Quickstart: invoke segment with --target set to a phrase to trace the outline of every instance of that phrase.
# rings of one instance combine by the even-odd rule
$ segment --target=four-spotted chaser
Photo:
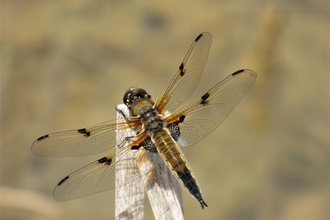
[[[158,153],[164,162],[172,172],[184,188],[200,203],[202,208],[207,207],[196,179],[191,170],[179,147],[191,146],[205,137],[220,125],[245,95],[257,79],[256,73],[247,69],[238,70],[227,77],[190,104],[182,108],[177,108],[193,94],[199,82],[209,54],[212,38],[210,33],[204,32],[195,39],[175,74],[160,94],[155,103],[151,98],[151,95],[141,88],[130,88],[123,97],[123,101],[129,110],[130,114],[126,116],[122,111],[117,110],[125,119],[121,122],[111,121],[90,127],[49,134],[39,137],[32,145],[31,149],[33,154],[40,156],[65,157],[90,155],[102,152],[106,150],[112,150],[108,155],[78,170],[67,176],[58,183],[54,191],[54,198],[58,201],[64,201],[86,196],[115,188],[115,165],[128,152],[143,148],[150,153]],[[116,151],[116,130],[131,129],[136,135],[124,138],[119,147]],[[121,167],[130,167],[133,162],[121,160]]]

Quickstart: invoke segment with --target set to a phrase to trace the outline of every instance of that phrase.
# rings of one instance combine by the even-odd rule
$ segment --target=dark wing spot
[[[48,137],[49,137],[48,133],[47,135],[42,136],[37,139],[39,141],[44,139]]]
[[[232,76],[234,76],[242,72],[244,72],[244,69],[242,69],[237,71],[233,73],[232,72]]]
[[[89,132],[84,128],[82,129],[78,129],[78,132],[83,134],[87,137],[90,136],[90,132]]]
[[[97,161],[100,163],[105,163],[107,160],[107,158],[105,157],[102,158]]]
[[[204,100],[203,100],[199,103],[202,105],[206,105],[208,102]]]
[[[206,101],[209,96],[209,94],[207,93],[205,94],[200,98],[202,99],[200,103],[200,104],[204,105],[207,104],[207,101]]]
[[[180,73],[181,77],[182,76],[185,74],[184,69],[184,65],[182,62],[179,68],[181,72]]]
[[[108,159],[106,164],[109,165],[110,165],[112,161],[111,157],[110,159]]]
[[[87,132],[85,128],[81,129],[78,129],[78,132],[84,134],[90,133],[88,132]]]
[[[184,69],[184,64],[182,62],[179,68],[181,71]]]
[[[105,163],[106,165],[110,165],[112,161],[112,158],[104,157],[98,160],[99,163]]]
[[[180,123],[184,121],[185,117],[185,115],[181,115],[179,119],[179,121]]]
[[[201,38],[203,34],[201,32],[200,36],[199,34],[195,40],[196,42]]]
[[[201,97],[204,101],[209,97],[209,94],[207,93],[205,94]]]
[[[84,128],[82,129],[78,129],[78,132],[84,134],[86,133],[86,129]]]
[[[61,180],[57,185],[59,186],[63,184],[68,178],[69,180],[69,176],[67,176]]]

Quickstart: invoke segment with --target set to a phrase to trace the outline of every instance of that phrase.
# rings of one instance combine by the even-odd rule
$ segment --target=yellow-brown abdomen
[[[158,152],[161,156],[164,161],[170,169],[180,182],[183,187],[194,197],[201,203],[202,207],[207,206],[202,197],[197,181],[194,176],[190,168],[182,154],[179,148],[171,136],[170,132],[167,129],[163,128],[156,132],[152,136],[152,140],[156,147]]]

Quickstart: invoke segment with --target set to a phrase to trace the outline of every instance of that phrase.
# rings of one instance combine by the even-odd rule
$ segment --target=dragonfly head
[[[153,105],[153,101],[151,99],[151,95],[147,93],[144,89],[132,87],[126,92],[123,98],[123,101],[126,106],[132,111],[134,112],[133,115],[137,115],[139,113],[136,111],[134,111],[134,108],[142,108],[146,107],[149,108],[149,102],[151,106]]]

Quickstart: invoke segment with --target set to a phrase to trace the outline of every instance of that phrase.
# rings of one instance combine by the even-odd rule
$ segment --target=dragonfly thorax
[[[163,127],[164,123],[164,122],[161,116],[157,111],[156,109],[152,108],[149,109],[141,114],[140,117],[141,120],[145,127],[148,132],[152,132],[153,133],[158,131]]]

